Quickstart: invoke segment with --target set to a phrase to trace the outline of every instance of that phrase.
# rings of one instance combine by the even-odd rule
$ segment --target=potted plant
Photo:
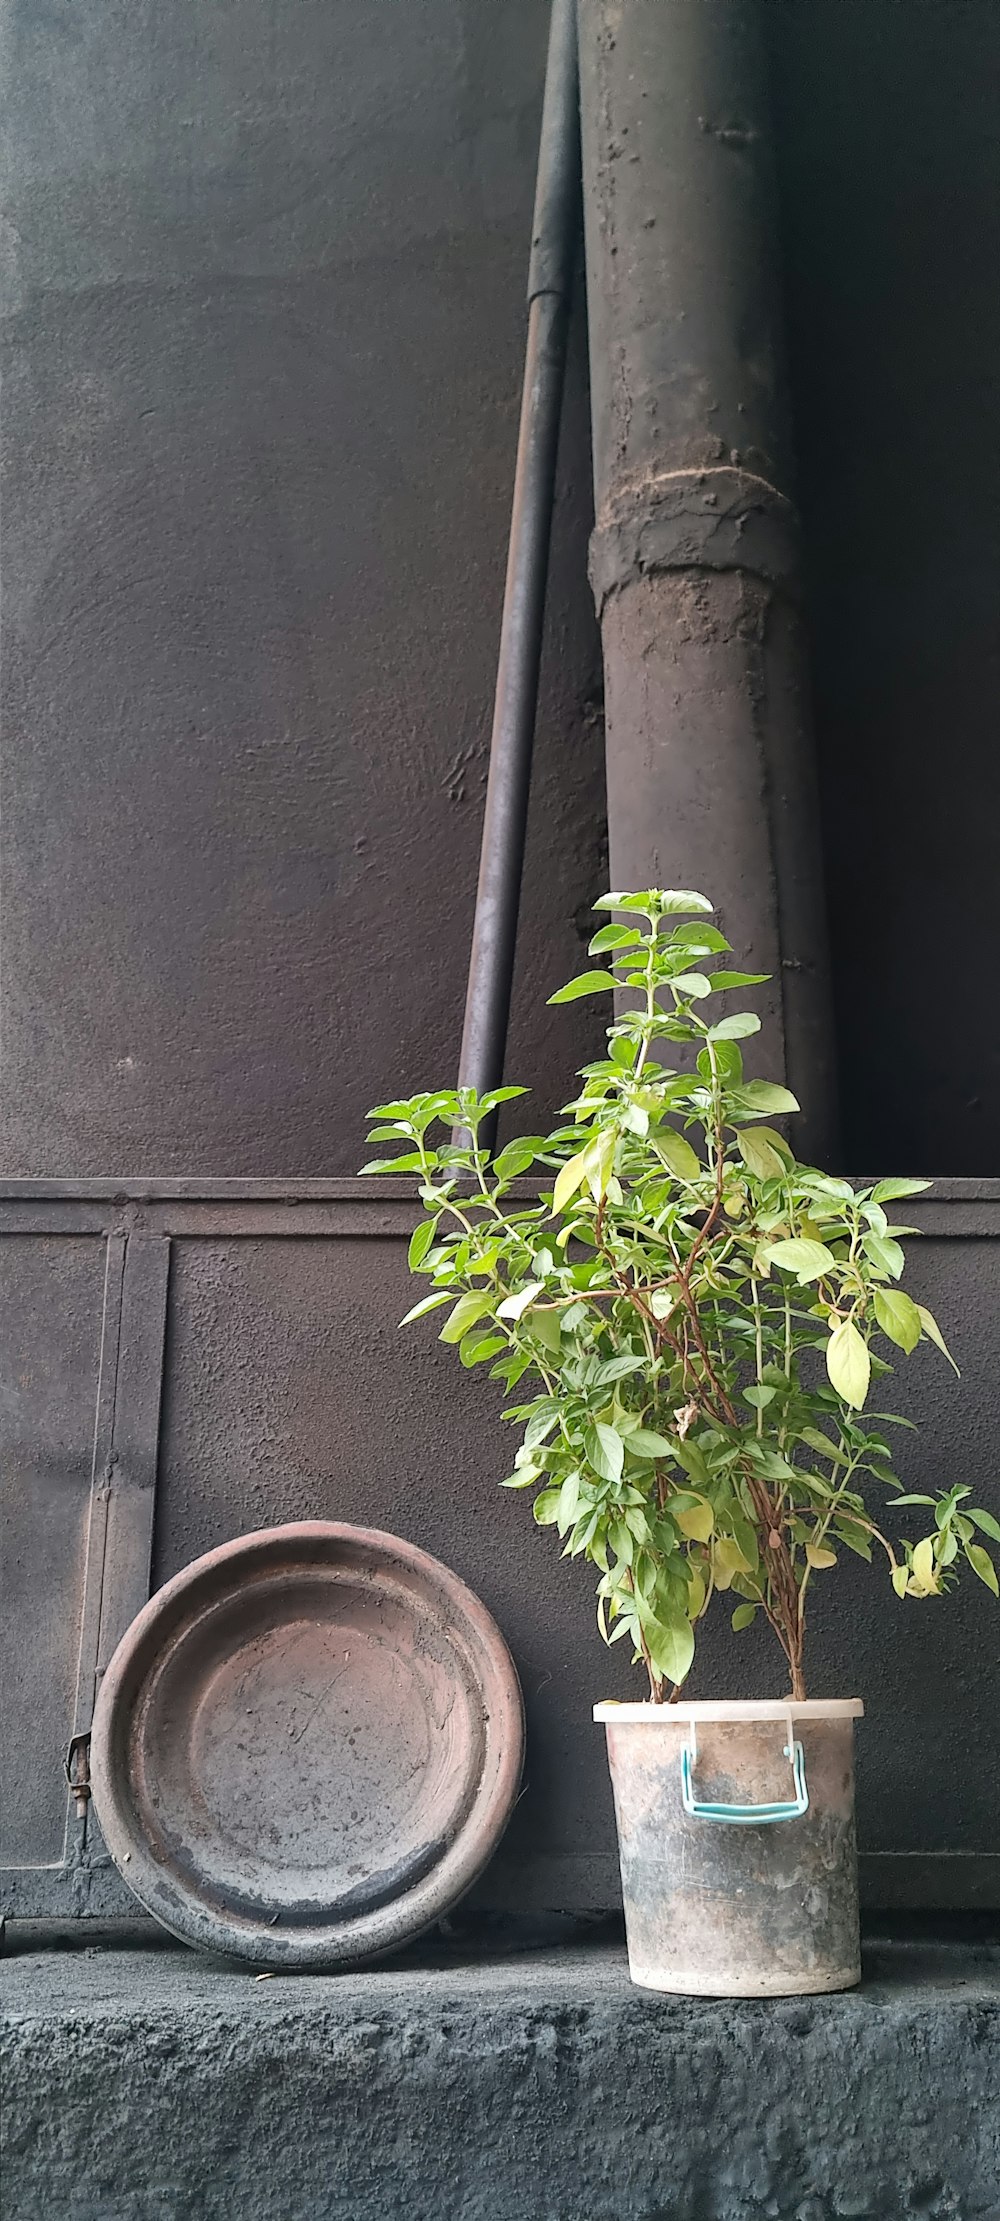
[[[622,990],[602,1058],[582,1068],[580,1089],[555,1133],[514,1139],[493,1156],[480,1139],[485,1120],[523,1089],[425,1093],[377,1107],[374,1138],[391,1149],[365,1171],[416,1173],[423,1213],[410,1242],[409,1266],[431,1284],[406,1321],[449,1307],[440,1335],[469,1370],[483,1365],[514,1397],[505,1415],[523,1431],[506,1488],[532,1492],[534,1519],[597,1569],[598,1622],[606,1642],[628,1642],[649,1683],[647,1702],[595,1708],[606,1729],[615,1796],[632,1977],[646,1986],[711,1994],[773,1994],[847,1987],[859,1978],[852,1736],[858,1700],[808,1701],[803,1660],[810,1600],[845,1552],[882,1561],[896,1596],[921,1602],[942,1595],[966,1565],[997,1595],[998,1521],[973,1505],[962,1481],[937,1498],[906,1493],[894,1470],[888,1413],[869,1410],[869,1390],[924,1341],[951,1361],[935,1317],[901,1288],[906,1227],[891,1223],[890,1208],[929,1183],[891,1178],[863,1188],[799,1163],[778,1124],[799,1107],[787,1088],[745,1076],[740,1043],[760,1028],[754,1013],[729,1010],[732,995],[762,978],[725,967],[731,950],[700,893],[655,891],[606,896],[596,908],[614,913],[589,944],[600,963],[552,996],[553,1003]],[[700,1622],[724,1605],[737,1633],[762,1617],[783,1654],[789,1690],[770,1702],[698,1703],[687,1696]],[[541,1168],[541,1192],[526,1194],[513,1183]],[[915,1539],[897,1539],[898,1511],[915,1520]]]

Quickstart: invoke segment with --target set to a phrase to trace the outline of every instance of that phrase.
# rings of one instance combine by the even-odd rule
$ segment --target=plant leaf
[[[459,1298],[442,1329],[439,1338],[442,1342],[453,1344],[460,1342],[468,1329],[493,1308],[493,1295],[484,1293],[466,1293]]]
[[[874,1309],[879,1325],[892,1342],[909,1354],[919,1342],[921,1333],[921,1319],[916,1305],[903,1290],[892,1288],[874,1290]]]
[[[714,1530],[714,1513],[711,1505],[707,1502],[694,1504],[674,1512],[673,1516],[677,1525],[688,1539],[705,1542],[709,1540]]]
[[[714,1041],[731,1041],[749,1037],[760,1031],[761,1021],[756,1013],[736,1013],[721,1020],[708,1030],[707,1038]]]
[[[571,1158],[561,1167],[556,1179],[553,1192],[553,1215],[558,1215],[579,1190],[587,1175],[589,1150],[589,1146]]]
[[[611,973],[605,970],[595,969],[579,975],[547,998],[548,1004],[553,1005],[569,1003],[595,994],[614,990],[617,984]]]
[[[504,1298],[496,1308],[496,1318],[513,1322],[518,1320],[542,1291],[543,1283],[535,1281],[530,1283]],[[492,1307],[490,1298],[484,1308]]]
[[[822,1242],[799,1238],[779,1240],[766,1246],[764,1254],[768,1261],[794,1272],[801,1285],[818,1279],[825,1273],[836,1269],[836,1261],[830,1249]]]
[[[734,1631],[738,1632],[750,1626],[756,1616],[756,1607],[747,1601],[737,1606],[732,1615],[731,1624]]]
[[[664,1127],[657,1130],[655,1137],[655,1146],[675,1176],[688,1184],[701,1177],[705,1169],[691,1145],[684,1137],[671,1128]]]
[[[620,1482],[623,1469],[625,1449],[622,1437],[607,1422],[597,1421],[587,1431],[585,1438],[585,1450],[588,1461],[595,1473],[615,1486]]]
[[[918,1312],[923,1330],[944,1355],[958,1377],[960,1377],[959,1369],[948,1348],[934,1315],[923,1305],[917,1303],[916,1308]]]
[[[675,1456],[677,1451],[677,1443],[655,1431],[640,1427],[629,1432],[625,1439],[626,1448],[629,1453],[643,1458],[652,1459],[668,1455]]]
[[[981,1531],[985,1533],[993,1540],[1000,1543],[1000,1523],[992,1515],[987,1512],[970,1508],[967,1515]]]
[[[834,1388],[844,1401],[856,1409],[861,1409],[866,1399],[870,1382],[871,1364],[866,1342],[851,1320],[844,1320],[836,1326],[830,1336],[826,1351],[827,1372]]]
[[[965,1553],[969,1563],[980,1578],[995,1596],[1000,1596],[1000,1581],[992,1559],[984,1548],[980,1545],[970,1542],[965,1545]]]
[[[825,1569],[833,1567],[837,1562],[836,1553],[828,1548],[810,1543],[806,1545],[805,1555],[810,1566],[817,1569]]]
[[[932,1183],[925,1179],[889,1178],[878,1183],[873,1190],[871,1200],[880,1204],[925,1192],[931,1187]]]
[[[454,1289],[427,1295],[409,1309],[398,1324],[403,1326],[453,1300]]]
[[[436,1220],[427,1219],[420,1222],[412,1234],[408,1248],[408,1265],[410,1270],[415,1272],[419,1267],[432,1243],[437,1229]]]
[[[733,1108],[743,1115],[755,1116],[759,1115],[791,1113],[799,1110],[799,1103],[789,1090],[782,1086],[761,1080],[752,1080],[733,1092],[731,1099]]]
[[[786,1161],[774,1146],[770,1137],[760,1129],[752,1128],[737,1134],[737,1146],[744,1163],[754,1176],[764,1180],[783,1176],[786,1169]]]

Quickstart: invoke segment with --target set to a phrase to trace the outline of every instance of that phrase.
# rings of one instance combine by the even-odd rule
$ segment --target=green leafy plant
[[[863,1189],[798,1162],[774,1120],[798,1109],[787,1088],[745,1077],[739,1041],[760,1029],[753,1012],[713,1016],[714,997],[757,985],[762,977],[724,967],[731,950],[700,893],[655,891],[605,897],[596,908],[616,913],[589,944],[601,964],[551,997],[557,1003],[622,989],[629,1004],[607,1028],[607,1055],[581,1070],[582,1087],[555,1133],[515,1139],[493,1156],[479,1139],[485,1119],[524,1089],[436,1091],[376,1107],[374,1138],[395,1152],[364,1167],[366,1173],[415,1173],[424,1213],[410,1241],[409,1265],[431,1285],[403,1323],[449,1306],[440,1338],[520,1396],[504,1416],[524,1428],[507,1488],[533,1490],[535,1522],[558,1530],[567,1556],[586,1556],[598,1569],[598,1620],[605,1641],[630,1640],[658,1702],[691,1672],[697,1627],[718,1594],[728,1597],[736,1631],[763,1614],[784,1652],[794,1697],[804,1696],[803,1646],[810,1593],[845,1551],[884,1558],[896,1595],[923,1600],[947,1590],[965,1562],[996,1596],[999,1525],[960,1482],[938,1497],[906,1494],[895,1472],[887,1429],[910,1423],[868,1406],[872,1388],[924,1340],[952,1362],[934,1315],[901,1288],[907,1227],[890,1223],[888,1207],[928,1187],[924,1180],[886,1179]],[[890,1539],[883,1500],[923,1513],[916,1541]],[[542,1189],[526,1198],[512,1183],[541,1167]]]

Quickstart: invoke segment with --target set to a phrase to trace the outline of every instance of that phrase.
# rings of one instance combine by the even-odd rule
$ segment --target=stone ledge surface
[[[622,1947],[604,1942],[443,1963],[431,1953],[390,1968],[339,1976],[269,1977],[172,1948],[26,1952],[3,1960],[4,2086],[3,2221],[291,2221],[652,2221],[1000,2221],[1000,1946],[885,1942],[869,1948],[863,1989],[839,1997],[724,2003],[653,1996],[630,1987]]]

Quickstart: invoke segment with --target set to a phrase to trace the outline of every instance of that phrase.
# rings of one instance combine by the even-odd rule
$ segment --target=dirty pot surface
[[[638,1986],[682,1994],[759,1997],[827,1992],[853,1987],[861,1978],[852,1728],[863,1709],[859,1699],[597,1705],[594,1717],[605,1724],[616,1812],[630,1971]]]
[[[251,1535],[205,1555],[159,1592],[128,1630],[105,1675],[94,1723],[91,1764],[95,1803],[106,1841],[124,1877],[143,1905],[180,1938],[272,1965],[329,1966],[380,1955],[411,1939],[447,1912],[477,1876],[496,1846],[518,1791],[523,1739],[520,1691],[506,1644],[482,1603],[440,1562],[398,1538],[335,1523],[309,1522]]]

